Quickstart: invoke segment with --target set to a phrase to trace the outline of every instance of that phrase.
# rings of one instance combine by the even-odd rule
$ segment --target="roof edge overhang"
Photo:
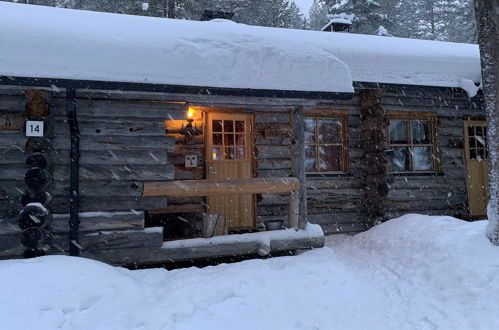
[[[144,92],[161,93],[206,95],[227,96],[252,97],[282,98],[301,99],[340,100],[347,100],[352,98],[354,93],[344,92],[301,91],[293,90],[276,90],[260,89],[238,88],[231,88],[196,86],[176,85],[149,83],[86,80],[47,78],[23,77],[0,75],[0,85],[15,86],[38,87],[58,89],[72,88],[76,89],[95,90],[107,90],[137,92]]]

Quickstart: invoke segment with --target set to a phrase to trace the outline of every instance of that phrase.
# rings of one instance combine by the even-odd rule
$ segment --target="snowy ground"
[[[499,247],[492,246],[484,236],[485,221],[469,223],[448,217],[432,217],[409,215],[388,222],[354,237],[341,236],[329,241],[329,247],[304,253],[298,256],[249,261],[199,269],[193,268],[168,271],[161,269],[130,271],[84,259],[65,257],[48,257],[0,262],[0,329],[21,329],[256,329],[499,329]]]

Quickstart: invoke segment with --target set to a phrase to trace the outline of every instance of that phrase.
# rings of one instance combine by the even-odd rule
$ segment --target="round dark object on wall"
[[[30,153],[34,153],[45,152],[51,149],[51,142],[49,139],[42,137],[29,137],[25,145],[25,148],[26,152]]]
[[[42,153],[36,153],[29,155],[26,159],[25,164],[29,166],[30,167],[36,167],[44,169],[47,168],[48,162],[45,155]]]
[[[21,198],[21,202],[23,206],[24,206],[31,203],[40,203],[45,205],[49,203],[51,200],[51,195],[47,192],[28,189],[23,195]]]
[[[32,227],[27,229],[22,232],[21,238],[21,242],[24,246],[32,249],[36,249],[39,246],[42,239],[43,233],[42,235],[42,230],[39,228]]]
[[[39,205],[33,204],[32,205],[28,205],[24,207],[24,209],[20,212],[18,220],[18,224],[20,228],[24,230],[33,227],[40,227],[45,226],[50,216],[48,211],[43,207]]]
[[[32,258],[43,256],[45,255],[45,252],[43,250],[37,249],[26,249],[23,253],[23,258],[27,259]]]
[[[46,171],[40,168],[36,167],[27,171],[25,175],[25,182],[28,187],[35,189],[40,189],[44,187],[48,182],[48,175]]]

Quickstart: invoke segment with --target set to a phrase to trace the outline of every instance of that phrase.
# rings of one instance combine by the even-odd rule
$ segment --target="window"
[[[346,147],[345,128],[346,116],[337,118],[325,117],[309,117],[305,118],[305,167],[307,172],[346,172]]]
[[[243,120],[220,120],[212,120],[212,138],[213,150],[212,154],[213,160],[245,160],[246,156],[246,130],[247,123]]]
[[[436,117],[432,114],[406,114],[399,116],[389,114],[388,137],[389,148],[392,152],[390,163],[390,168],[392,172],[434,172],[436,169],[436,156],[435,158],[436,148],[435,144],[436,138],[435,134],[436,128]]]
[[[468,154],[469,159],[478,160],[488,160],[487,137],[487,129],[485,123],[478,125],[479,124],[467,126],[467,134],[469,149],[469,156]]]

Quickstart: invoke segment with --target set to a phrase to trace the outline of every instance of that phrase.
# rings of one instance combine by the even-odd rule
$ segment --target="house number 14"
[[[27,121],[26,124],[26,136],[31,137],[43,137],[44,133],[44,122],[42,121]]]

